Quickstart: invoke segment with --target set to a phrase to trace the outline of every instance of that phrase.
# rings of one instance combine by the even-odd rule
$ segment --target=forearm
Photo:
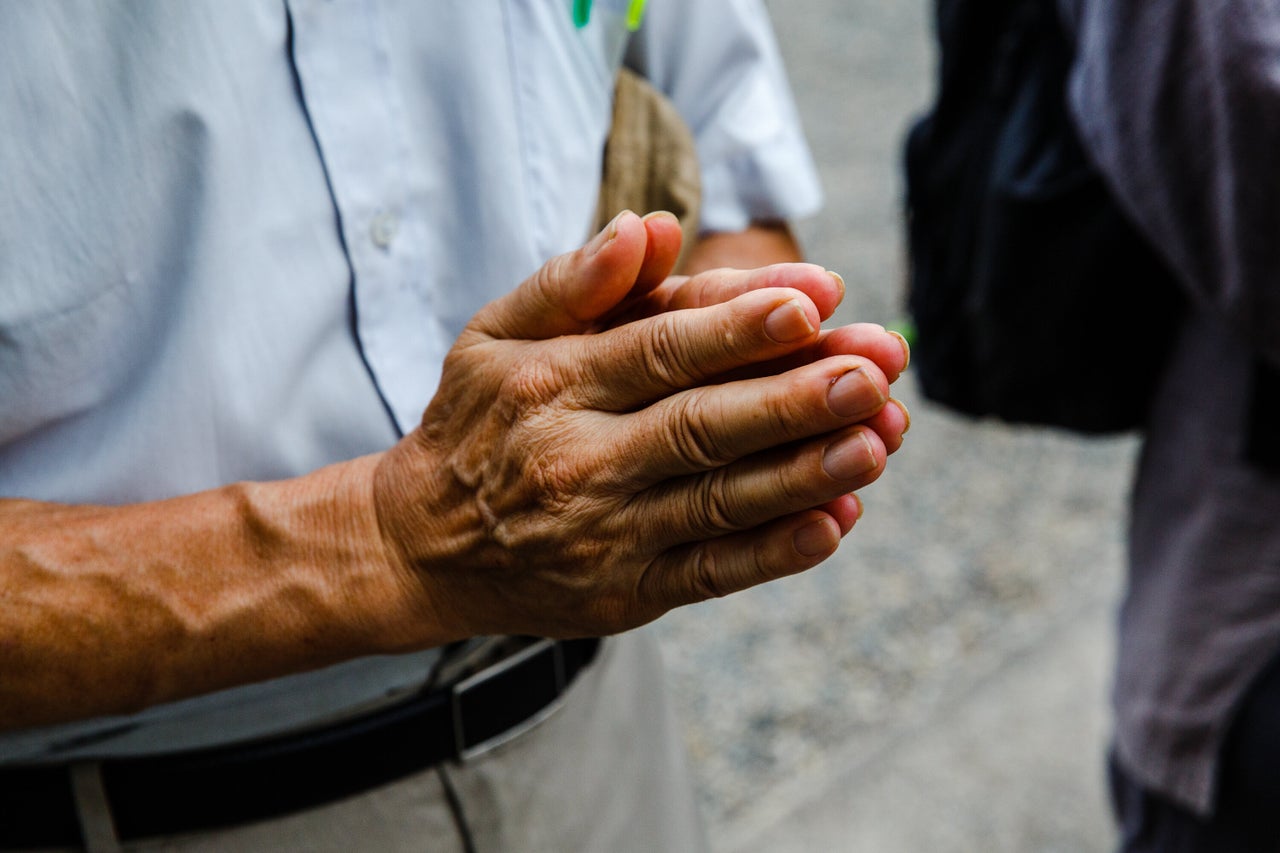
[[[108,508],[0,500],[0,727],[17,727],[117,713],[361,656],[424,648],[475,634],[512,633],[561,637],[613,634],[653,620],[671,608],[799,572],[827,558],[857,518],[854,492],[877,479],[906,429],[905,414],[889,402],[889,383],[906,366],[901,341],[867,328],[819,332],[840,299],[839,280],[819,267],[797,264],[687,278],[668,276],[680,244],[678,222],[623,215],[582,250],[551,260],[514,292],[479,311],[454,345],[421,426],[389,450],[285,481],[241,484],[160,502]],[[607,322],[629,298],[638,314],[629,324]]]
[[[368,491],[375,456],[326,468],[304,477],[273,483],[245,483],[164,501],[120,507],[73,506],[10,500],[0,504],[0,727],[9,728],[136,710],[145,706],[316,667],[358,655],[394,649],[406,639],[398,633],[410,599],[402,578],[388,571]]]
[[[701,235],[695,244],[688,247],[682,259],[678,272],[691,276],[710,269],[726,267],[741,269],[752,269],[779,263],[789,263],[803,261],[803,252],[786,222],[753,222],[747,229],[737,232],[714,232]]]

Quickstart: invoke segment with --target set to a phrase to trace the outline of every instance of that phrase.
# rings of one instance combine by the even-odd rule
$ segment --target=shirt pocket
[[[190,168],[175,171],[168,161],[190,162],[188,142],[200,140],[196,124],[167,104],[157,119],[150,84],[161,78],[146,60],[159,44],[122,9],[70,11],[59,4],[31,4],[12,26],[0,26],[0,54],[14,63],[0,90],[0,115],[4,116],[0,158],[0,447],[97,406],[125,387],[151,354],[156,312],[164,309],[155,296],[170,280],[156,275],[146,258],[159,256],[169,264],[182,250],[165,239],[190,218],[170,202],[176,189],[186,196],[202,186]],[[111,49],[128,32],[129,51]]]
[[[97,407],[124,383],[135,368],[144,340],[132,318],[137,314],[133,289],[127,279],[108,283],[51,281],[47,278],[37,286],[6,284],[0,309],[0,445],[8,444],[42,427]]]
[[[626,24],[627,0],[595,0],[587,27],[574,26],[571,3],[566,0],[504,0],[516,117],[524,170],[530,192],[531,218],[535,248],[542,259],[574,248],[584,240],[594,216],[598,196],[604,143],[611,122],[614,85],[629,34]]]

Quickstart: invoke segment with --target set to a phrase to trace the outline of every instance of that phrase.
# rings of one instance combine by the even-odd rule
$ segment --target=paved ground
[[[995,853],[1103,851],[1112,843],[1105,802],[1097,779],[1099,751],[1108,731],[1102,691],[1111,638],[1105,609],[1095,600],[1059,609],[1053,624],[1031,642],[998,644],[966,664],[967,690],[953,681],[951,701],[926,705],[918,716],[887,727],[876,737],[853,738],[837,747],[826,770],[799,775],[781,786],[774,808],[755,811],[726,826],[716,842],[719,850],[809,853],[816,851],[976,851]]]
[[[1107,727],[1105,697],[1112,614],[1119,584],[1125,490],[1135,447],[1131,440],[1084,441],[1061,435],[962,421],[923,402],[908,378],[899,390],[914,414],[911,436],[884,479],[866,492],[867,515],[838,555],[810,573],[724,600],[672,613],[654,628],[665,647],[715,848],[723,853],[817,851],[894,853],[984,851],[1106,851],[1112,842],[1101,785]],[[909,119],[928,98],[932,69],[925,0],[777,0],[770,5],[828,195],[828,208],[800,231],[812,259],[842,273],[851,288],[841,317],[891,322],[901,314],[898,148]]]

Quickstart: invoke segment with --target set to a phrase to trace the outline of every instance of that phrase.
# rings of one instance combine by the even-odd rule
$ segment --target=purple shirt
[[[1127,211],[1169,262],[1191,296],[1191,307],[1157,397],[1133,494],[1129,588],[1121,613],[1115,687],[1116,749],[1125,767],[1144,784],[1202,813],[1212,808],[1218,752],[1244,690],[1280,649],[1280,476],[1251,463],[1246,452],[1254,369],[1260,363],[1280,368],[1280,5],[1260,0],[1061,0],[1065,16],[1076,29],[1078,53],[1069,99],[1086,145]]]

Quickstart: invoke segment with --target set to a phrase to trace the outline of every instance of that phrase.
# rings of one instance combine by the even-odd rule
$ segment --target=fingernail
[[[821,556],[831,553],[838,544],[838,539],[834,542],[831,534],[830,525],[824,521],[818,521],[805,526],[796,531],[793,537],[793,546],[798,553],[807,557],[814,557]]]
[[[876,459],[872,446],[867,438],[862,432],[858,431],[829,445],[824,454],[823,461],[823,470],[835,480],[851,480],[874,469],[876,465]]]
[[[888,330],[888,333],[899,341],[903,349],[904,355],[904,363],[903,368],[904,370],[910,365],[910,345],[906,338],[899,332],[892,330]]]
[[[828,405],[832,412],[841,417],[851,417],[870,412],[882,406],[887,402],[887,398],[881,390],[861,368],[856,368],[847,372],[835,380],[831,385],[828,392]]]
[[[792,299],[776,307],[767,317],[764,325],[765,331],[769,338],[778,343],[789,343],[812,335],[816,330],[798,300]]]
[[[619,220],[631,211],[625,210],[615,216],[589,243],[587,247],[588,256],[596,254],[603,249],[613,241],[617,234],[617,227]]]
[[[903,436],[909,431],[911,424],[911,416],[909,411],[903,402],[895,398],[891,398],[890,402],[896,405],[901,411],[905,420],[905,425],[902,431]]]
[[[642,217],[642,220],[646,222],[656,218],[669,218],[678,221],[678,217],[672,212],[663,210],[653,211]]]
[[[828,270],[828,274],[834,279],[839,289],[840,296],[842,301],[846,288],[843,278],[836,272]]]

